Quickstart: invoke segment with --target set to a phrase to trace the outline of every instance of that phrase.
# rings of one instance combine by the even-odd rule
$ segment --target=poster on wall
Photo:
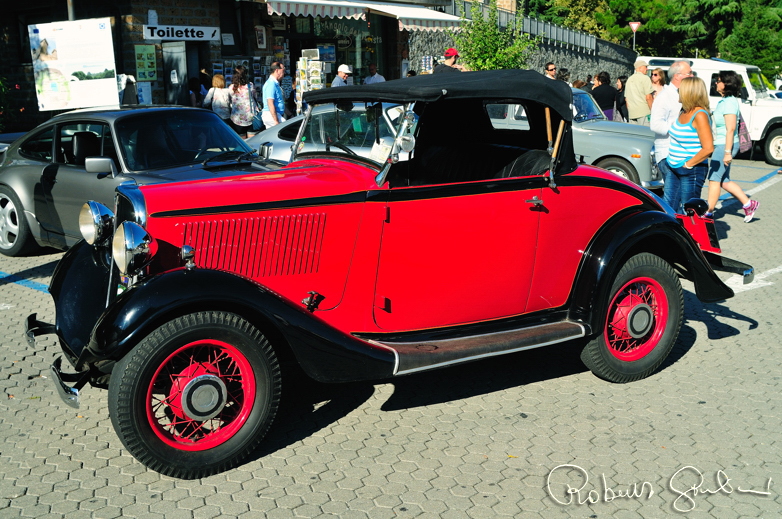
[[[28,25],[28,29],[39,110],[43,111],[82,108],[86,107],[118,105],[116,73],[110,18],[99,18],[32,25]]]
[[[321,60],[327,62],[331,63],[336,62],[336,54],[335,45],[331,44],[318,44],[317,47],[319,51]]]
[[[256,40],[258,49],[266,49],[267,45],[266,38],[266,28],[263,26],[255,26]]]
[[[155,49],[155,45],[135,45],[136,74],[136,78],[138,82],[147,81],[154,81],[158,79],[156,74],[157,68]]]

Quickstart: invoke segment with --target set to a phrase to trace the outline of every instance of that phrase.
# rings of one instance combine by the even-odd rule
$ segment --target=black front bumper
[[[727,272],[741,275],[743,279],[743,284],[751,283],[754,279],[754,268],[748,264],[709,252],[703,251],[704,256],[713,270]]]

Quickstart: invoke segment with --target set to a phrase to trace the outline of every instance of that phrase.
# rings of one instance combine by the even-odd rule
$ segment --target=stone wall
[[[619,75],[630,75],[633,71],[633,64],[636,58],[637,54],[630,49],[602,40],[598,39],[595,53],[588,52],[558,44],[548,43],[542,43],[528,61],[528,68],[542,73],[545,63],[551,61],[555,63],[558,68],[567,68],[571,75],[571,82],[577,79],[585,80],[588,73],[594,76],[598,72],[605,71],[609,73],[613,84]],[[408,36],[410,61],[410,68],[420,73],[422,56],[433,56],[438,60],[442,59],[445,49],[455,45],[449,32],[436,31],[411,31]]]

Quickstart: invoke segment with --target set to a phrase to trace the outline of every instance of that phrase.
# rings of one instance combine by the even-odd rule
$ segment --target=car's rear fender
[[[601,329],[613,280],[627,259],[638,253],[647,252],[657,255],[669,262],[681,276],[694,282],[697,297],[704,302],[713,302],[733,297],[733,291],[720,280],[704,257],[695,241],[675,218],[665,213],[656,211],[646,211],[640,212],[631,210],[619,214],[606,224],[591,242],[586,251],[575,282],[570,307],[571,318],[588,322],[593,330]]]
[[[395,367],[396,357],[394,351],[362,341],[331,326],[304,307],[250,280],[228,272],[206,269],[189,270],[182,268],[158,275],[125,292],[103,313],[95,326],[87,349],[80,360],[80,365],[102,360],[119,360],[156,328],[176,317],[200,311],[219,310],[238,314],[259,328],[272,341],[274,348],[289,348],[304,371],[314,379],[324,382],[337,382],[390,377]]]

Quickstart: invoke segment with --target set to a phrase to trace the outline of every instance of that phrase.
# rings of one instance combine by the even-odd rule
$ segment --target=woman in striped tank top
[[[683,212],[682,203],[694,198],[700,198],[702,189],[708,170],[708,158],[714,150],[709,111],[709,103],[707,90],[703,80],[697,77],[688,77],[683,79],[679,87],[679,95],[683,110],[669,131],[670,139],[669,153],[667,159],[670,169],[665,178],[664,199],[675,211]]]

